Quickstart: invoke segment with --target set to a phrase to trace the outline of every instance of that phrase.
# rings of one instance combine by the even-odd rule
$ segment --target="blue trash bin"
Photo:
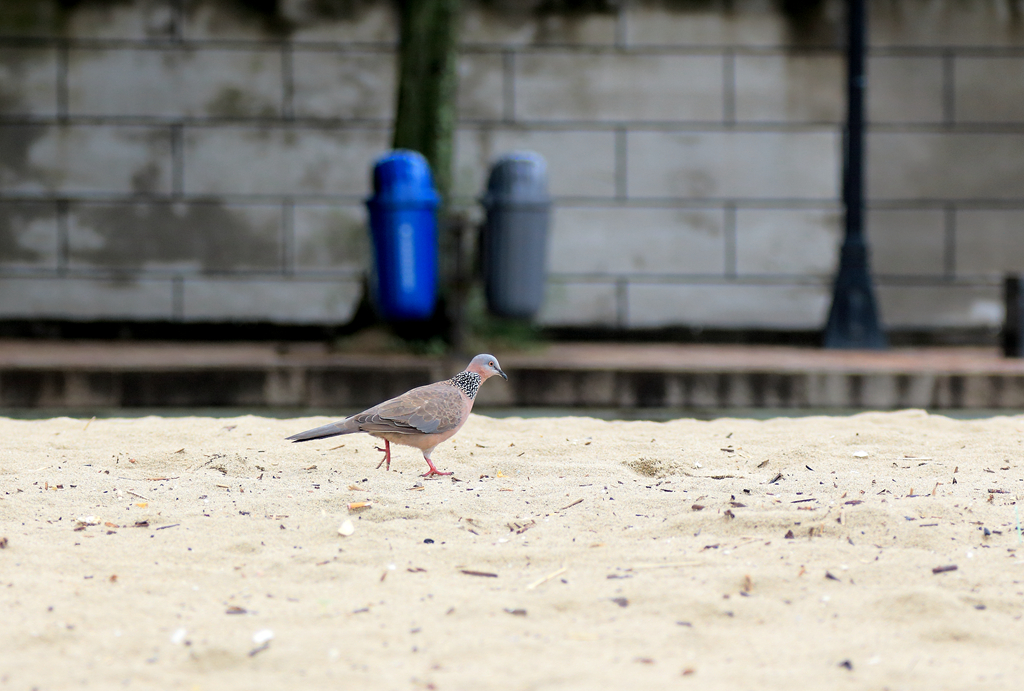
[[[387,321],[423,320],[433,316],[437,294],[438,272],[438,239],[436,214],[440,199],[434,187],[429,164],[421,154],[407,150],[395,150],[377,160],[373,172],[373,194],[366,202],[368,210],[375,263],[372,286],[375,303],[380,316]]]

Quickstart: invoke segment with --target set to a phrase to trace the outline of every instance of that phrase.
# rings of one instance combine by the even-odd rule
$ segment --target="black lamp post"
[[[863,232],[864,190],[864,139],[865,45],[866,21],[865,0],[848,0],[848,79],[847,83],[848,111],[844,140],[843,198],[845,209],[845,235],[840,255],[839,266],[834,285],[833,300],[824,336],[825,348],[850,349],[883,349],[887,347],[887,339],[881,328],[869,268],[868,251]]]

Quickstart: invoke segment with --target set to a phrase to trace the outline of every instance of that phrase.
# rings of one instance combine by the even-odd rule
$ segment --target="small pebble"
[[[338,533],[343,536],[350,536],[354,533],[355,529],[353,523],[349,520],[345,520],[338,529]]]

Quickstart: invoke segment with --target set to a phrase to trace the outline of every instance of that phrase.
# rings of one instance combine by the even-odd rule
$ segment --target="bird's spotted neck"
[[[469,399],[473,400],[478,391],[481,384],[481,376],[475,372],[463,371],[449,379],[448,383],[462,391]]]

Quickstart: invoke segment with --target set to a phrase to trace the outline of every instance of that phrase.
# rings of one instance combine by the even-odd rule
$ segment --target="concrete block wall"
[[[135,0],[129,3],[85,2],[57,23],[40,10],[29,20],[0,16],[0,318],[36,318],[345,323],[358,303],[369,255],[362,200],[368,193],[369,166],[388,146],[394,99],[396,22],[389,1],[352,3],[347,15],[320,17],[309,0],[280,2],[289,31],[270,33],[260,17],[213,0]],[[756,0],[700,3],[628,1],[603,14],[538,15],[517,2],[488,6],[465,2],[456,159],[456,203],[473,211],[492,158],[511,149],[535,149],[548,159],[555,205],[550,248],[550,280],[542,321],[553,326],[817,329],[825,322],[841,232],[841,124],[844,114],[843,2],[827,0],[810,26],[780,14],[777,4]],[[1003,272],[1024,269],[1024,164],[1024,37],[1001,3],[938,0],[870,2],[868,224],[883,319],[891,329],[995,328],[1002,320],[999,280]]]
[[[228,3],[169,0],[138,0],[128,3],[85,2],[68,15],[42,11],[20,23],[0,9],[0,318],[209,322],[266,321],[287,324],[343,324],[350,320],[361,296],[370,254],[362,202],[368,192],[369,163],[388,147],[394,87],[394,20],[384,3],[344,20],[306,25],[286,36],[268,32],[261,18]]]

